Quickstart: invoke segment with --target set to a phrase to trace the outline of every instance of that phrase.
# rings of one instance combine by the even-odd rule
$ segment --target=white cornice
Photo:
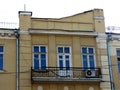
[[[12,30],[0,30],[0,33],[10,34],[14,34],[14,31]]]
[[[29,31],[27,30],[21,30],[20,29],[19,34],[29,34]]]

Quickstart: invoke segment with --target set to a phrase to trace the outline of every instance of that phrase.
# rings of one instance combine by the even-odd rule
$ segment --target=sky
[[[31,11],[33,12],[33,16],[31,17],[46,18],[59,18],[69,16],[86,11],[97,8],[102,9],[104,10],[105,22],[105,26],[116,26],[120,27],[120,10],[119,12],[120,5],[119,0],[0,0],[1,1],[0,6],[0,22],[17,22],[17,24],[19,20],[18,17],[18,11],[24,11],[22,10]]]

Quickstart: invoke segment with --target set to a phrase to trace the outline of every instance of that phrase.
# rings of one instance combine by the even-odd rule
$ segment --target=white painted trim
[[[95,48],[93,47],[86,46],[82,46],[81,48],[81,52],[82,64],[82,69],[83,67],[83,59],[82,48],[85,47],[87,48],[87,52],[88,51],[88,47],[89,48],[93,48],[94,51],[93,56],[94,54],[94,59],[95,69],[96,67],[96,59]],[[87,56],[87,62],[89,62],[88,55],[90,54],[86,54]],[[90,67],[90,63],[88,63],[88,69]]]
[[[48,65],[48,50],[47,45],[33,45],[32,48],[32,63],[33,67],[32,65],[33,69],[34,69],[34,46],[38,46],[40,49],[41,46],[45,46],[46,48],[46,68]],[[41,64],[39,59],[39,61],[40,66]],[[40,58],[40,57],[39,56],[39,58]]]
[[[14,34],[14,29],[13,31],[11,30],[0,30],[0,33],[10,34]]]
[[[72,67],[72,57],[71,46],[64,46],[58,45],[57,48],[57,64],[59,68],[59,60],[58,62],[59,58],[60,53],[59,55],[58,53],[58,47],[64,47],[62,48],[66,47],[69,47],[70,51],[70,54],[68,54],[70,57],[70,67]],[[63,59],[65,60],[64,56]],[[66,53],[66,55],[67,55],[67,54]],[[65,63],[64,62],[64,64],[65,64]]]
[[[9,37],[3,36],[4,37],[0,36],[0,39],[14,39],[15,41],[16,38],[12,36],[13,37]]]
[[[21,30],[20,29],[19,34],[29,34],[29,31],[27,30]]]

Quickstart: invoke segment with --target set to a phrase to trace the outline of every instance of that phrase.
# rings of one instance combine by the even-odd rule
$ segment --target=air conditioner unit
[[[95,70],[86,70],[86,77],[90,77],[88,78],[92,77],[95,77],[96,75]]]

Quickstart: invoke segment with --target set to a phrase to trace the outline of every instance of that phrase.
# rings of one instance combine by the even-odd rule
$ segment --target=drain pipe
[[[110,80],[111,90],[114,90],[114,85],[113,81],[112,68],[111,61],[110,48],[110,42],[112,39],[112,35],[113,34],[109,33],[107,35],[107,47],[108,59],[109,72],[110,76]]]
[[[15,29],[14,32],[16,39],[16,90],[19,90],[19,36],[18,29]]]

